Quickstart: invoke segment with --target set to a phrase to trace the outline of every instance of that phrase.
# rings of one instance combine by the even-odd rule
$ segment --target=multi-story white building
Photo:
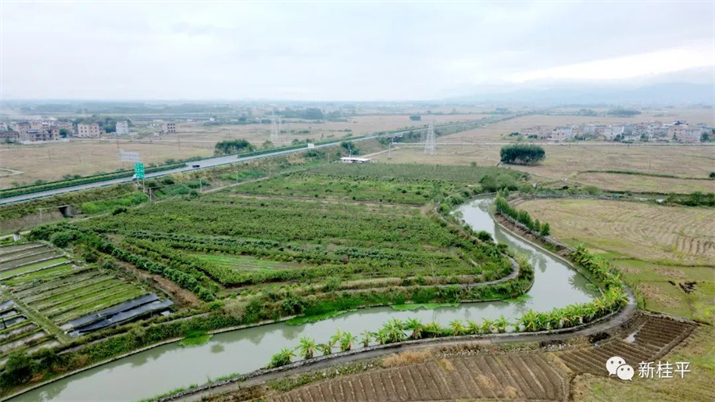
[[[117,121],[116,124],[116,134],[119,135],[128,135],[129,133],[129,128],[128,121]]]
[[[81,123],[77,125],[77,137],[84,138],[96,138],[100,136],[101,132],[98,123],[83,124]]]
[[[603,136],[608,140],[613,140],[616,136],[621,135],[622,137],[625,131],[625,130],[624,126],[610,126],[610,125],[603,128]]]
[[[163,133],[168,134],[176,133],[176,123],[172,122],[165,122],[163,125]]]
[[[572,127],[564,126],[559,127],[555,127],[552,132],[549,139],[551,141],[562,141],[570,139],[573,139],[574,136]]]

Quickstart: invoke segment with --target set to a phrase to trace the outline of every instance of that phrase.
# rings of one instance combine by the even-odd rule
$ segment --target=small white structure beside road
[[[341,159],[341,163],[358,163],[356,164],[370,163],[372,159],[368,158],[350,157],[342,157]]]

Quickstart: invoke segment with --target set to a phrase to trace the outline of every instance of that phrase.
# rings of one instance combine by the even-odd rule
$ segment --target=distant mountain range
[[[665,83],[627,89],[608,87],[564,87],[545,89],[518,90],[513,92],[489,93],[471,96],[464,96],[447,99],[451,101],[509,102],[520,103],[593,105],[600,104],[618,105],[635,104],[656,104],[661,105],[704,104],[711,105],[715,104],[715,86],[702,84],[680,83]]]

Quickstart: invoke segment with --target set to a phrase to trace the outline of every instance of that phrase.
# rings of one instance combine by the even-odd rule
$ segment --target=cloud
[[[0,93],[5,98],[207,99],[299,99],[320,100],[433,99],[468,90],[480,91],[557,81],[620,81],[626,78],[658,77],[695,67],[712,67],[713,55],[713,3],[568,2],[473,2],[398,3],[352,2],[339,3],[291,2],[190,3],[178,2],[99,2],[4,3],[0,19],[2,68]]]

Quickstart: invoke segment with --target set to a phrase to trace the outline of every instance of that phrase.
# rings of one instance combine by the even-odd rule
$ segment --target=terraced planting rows
[[[0,305],[0,317],[2,321],[0,328],[0,364],[4,364],[9,354],[22,350],[29,352],[59,345],[61,340],[69,340],[68,331],[72,329],[68,322],[148,294],[147,290],[109,269],[101,268],[94,265],[78,266],[53,247],[40,243],[25,243],[25,244],[0,247],[0,294],[2,298]]]
[[[0,248],[0,280],[8,279],[20,275],[62,266],[68,264],[69,260],[56,250],[41,244],[33,243],[24,245],[8,246]]]
[[[437,353],[435,348],[423,351],[409,351],[383,359],[382,364],[388,368],[369,369],[363,372],[315,382],[281,393],[267,392],[266,400],[279,402],[328,401],[332,402],[353,401],[357,402],[382,401],[470,400],[474,399],[507,400],[563,401],[570,397],[570,378],[585,373],[607,378],[606,360],[614,355],[624,357],[629,364],[637,368],[639,361],[653,361],[661,358],[686,339],[697,328],[695,324],[646,314],[635,319],[631,326],[612,339],[594,344],[588,347],[553,353],[532,352],[473,352],[459,346],[445,346]],[[231,399],[231,393],[208,399],[215,401]]]
[[[21,278],[27,277],[34,278],[53,272],[58,272],[72,268],[71,262],[55,249],[39,243],[27,243],[29,244],[13,245],[0,247],[0,302],[0,365],[4,364],[10,354],[19,350],[37,350],[58,345],[56,337],[45,329],[40,322],[36,322],[23,305],[19,305],[10,294],[13,285],[19,282]]]
[[[691,323],[678,321],[667,318],[649,316],[638,320],[624,338],[613,340],[597,347],[587,349],[558,353],[559,358],[575,373],[590,373],[596,375],[603,375],[607,360],[613,356],[622,356],[632,367],[636,367],[640,361],[650,361],[662,357],[691,334],[697,325]]]
[[[63,272],[36,280],[16,285],[12,291],[13,295],[41,314],[60,326],[73,319],[141,296],[148,293],[145,289],[127,281],[118,279],[115,275],[97,268],[88,268]]]
[[[307,386],[282,394],[270,397],[268,401],[283,402],[325,401],[333,402],[372,401],[438,401],[468,399],[508,399],[531,400],[563,400],[565,386],[558,372],[540,355],[533,354],[515,355],[504,354],[449,358],[416,365],[394,368],[364,373]]]

